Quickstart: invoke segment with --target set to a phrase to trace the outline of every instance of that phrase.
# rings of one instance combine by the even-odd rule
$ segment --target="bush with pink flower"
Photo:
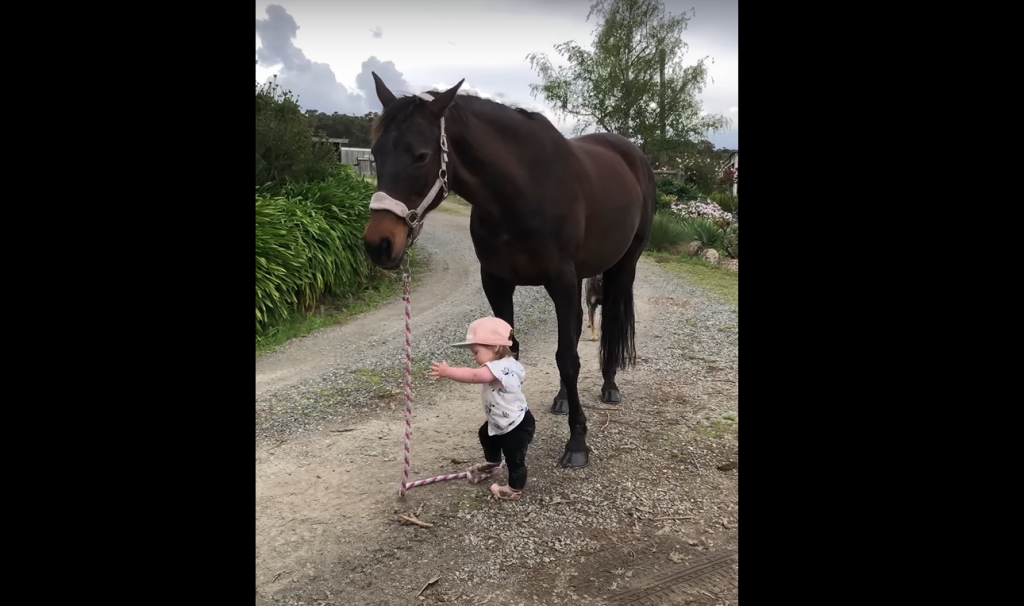
[[[709,200],[694,200],[685,202],[675,201],[671,203],[671,211],[683,218],[705,217],[711,220],[717,225],[723,229],[728,227],[733,222],[733,215]]]

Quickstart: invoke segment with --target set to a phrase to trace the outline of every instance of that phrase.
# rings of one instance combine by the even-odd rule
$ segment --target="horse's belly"
[[[488,272],[518,285],[542,285],[548,282],[553,273],[559,267],[551,261],[559,255],[546,247],[528,246],[500,237],[490,237],[474,234],[472,236],[476,255],[483,269]]]
[[[581,277],[590,277],[605,270],[618,261],[630,246],[635,238],[640,219],[639,214],[628,209],[628,207],[619,212],[610,211],[606,214],[594,216],[587,222],[584,241],[577,259],[577,269]]]

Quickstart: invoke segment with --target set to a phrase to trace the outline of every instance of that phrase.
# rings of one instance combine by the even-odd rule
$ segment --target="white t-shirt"
[[[499,360],[494,360],[485,364],[503,387],[497,388],[485,383],[482,390],[482,400],[488,421],[488,435],[502,435],[512,430],[522,421],[528,408],[521,386],[525,377],[525,369],[513,356]]]

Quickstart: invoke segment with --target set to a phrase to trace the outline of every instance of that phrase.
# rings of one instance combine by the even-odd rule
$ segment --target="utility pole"
[[[661,140],[660,163],[664,166],[666,159],[666,155],[665,151],[667,135],[665,112],[666,95],[665,74],[666,52],[663,46],[659,50],[659,64],[660,68],[659,77],[659,83],[660,87],[659,94],[659,116],[661,135]]]

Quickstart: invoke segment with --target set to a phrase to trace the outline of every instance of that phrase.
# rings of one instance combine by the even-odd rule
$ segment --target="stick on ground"
[[[428,581],[419,592],[418,591],[417,597],[421,595],[429,586],[437,582],[440,578],[440,576],[435,576],[435,577]]]
[[[431,528],[433,524],[420,521],[413,515],[408,516],[404,515],[399,515],[400,518],[408,522],[422,527]]]

